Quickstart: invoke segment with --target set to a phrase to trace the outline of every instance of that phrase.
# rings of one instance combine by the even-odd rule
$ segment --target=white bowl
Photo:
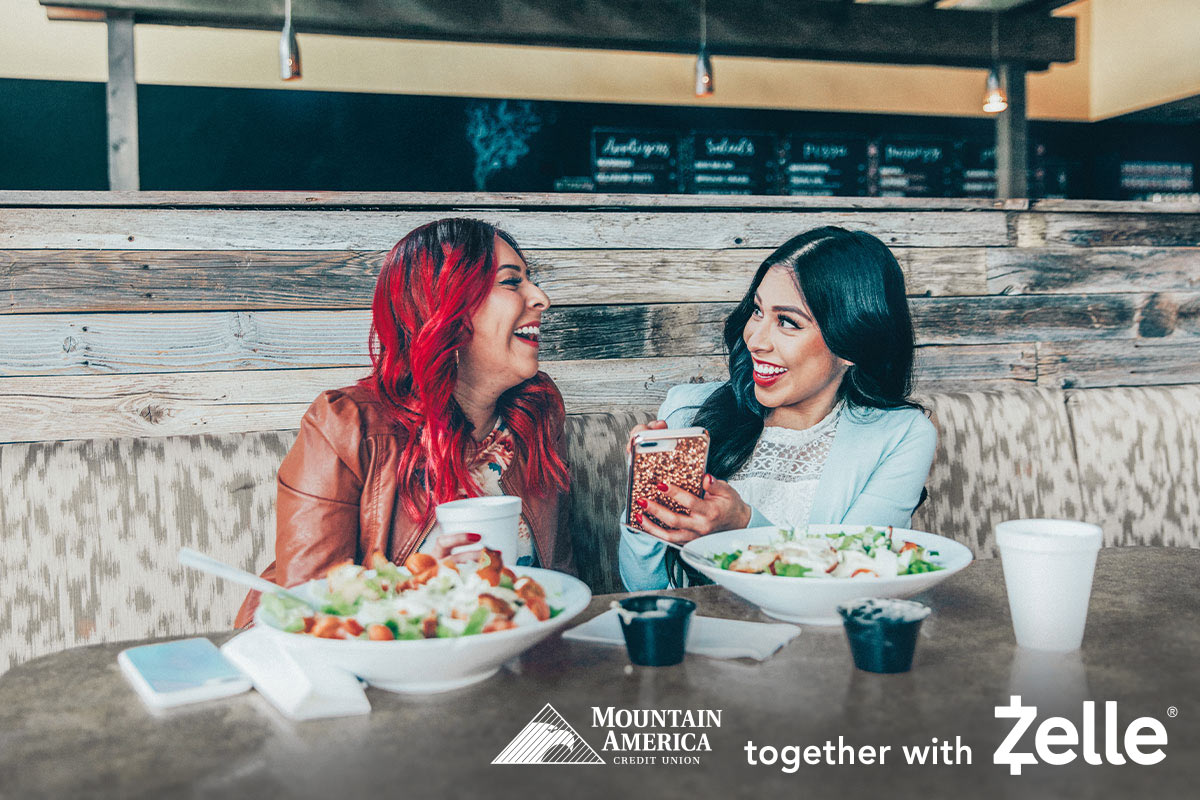
[[[296,657],[340,668],[366,680],[370,685],[390,691],[408,693],[431,693],[452,690],[484,680],[497,672],[500,666],[561,628],[590,604],[591,591],[582,581],[560,572],[528,567],[512,567],[514,574],[531,576],[545,588],[549,605],[563,610],[550,619],[507,630],[456,638],[380,641],[327,639],[283,631],[266,622],[260,607],[255,617],[256,624],[273,635],[280,645]],[[296,591],[310,593],[323,589],[324,581],[319,579],[295,587]]]
[[[723,569],[706,559],[707,555],[729,552],[742,545],[763,544],[779,537],[779,529],[774,526],[726,531],[701,537],[686,544],[681,554],[684,561],[713,581],[761,608],[765,614],[784,621],[813,625],[834,625],[842,623],[837,604],[853,599],[868,597],[909,597],[930,588],[970,564],[973,558],[969,549],[961,544],[934,534],[906,529],[893,528],[893,536],[939,552],[928,560],[944,568],[937,571],[886,578],[865,577],[853,578],[799,578],[735,572]],[[815,536],[837,533],[859,533],[869,526],[854,525],[812,524],[807,527],[808,533]],[[872,526],[879,530],[887,526]]]

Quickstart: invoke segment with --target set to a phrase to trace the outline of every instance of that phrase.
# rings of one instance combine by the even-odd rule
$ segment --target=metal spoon
[[[179,560],[181,564],[231,581],[261,592],[270,592],[299,601],[317,612],[321,612],[321,606],[315,601],[244,570],[237,568],[187,547],[181,547],[179,551]]]

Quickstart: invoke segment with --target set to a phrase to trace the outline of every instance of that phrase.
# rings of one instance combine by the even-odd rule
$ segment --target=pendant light
[[[1008,106],[1006,93],[1000,81],[999,68],[998,27],[999,14],[993,11],[992,24],[992,66],[987,75],[983,105],[983,110],[988,113],[999,113],[1005,111]]]
[[[298,43],[292,24],[291,0],[284,0],[285,8],[284,26],[281,35],[279,45],[280,67],[280,78],[285,81],[294,80],[301,78],[301,64]]]
[[[1000,84],[998,71],[994,68],[988,71],[983,105],[983,110],[988,113],[999,113],[1005,111],[1008,106],[1006,95]]]
[[[695,96],[700,97],[715,94],[715,82],[711,58],[707,50],[706,11],[706,0],[701,0],[700,4],[701,12],[701,30],[700,43],[695,66]]]

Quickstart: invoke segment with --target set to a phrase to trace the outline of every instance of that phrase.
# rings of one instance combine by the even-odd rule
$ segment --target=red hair
[[[374,294],[370,340],[372,374],[360,382],[373,390],[405,436],[398,476],[404,510],[414,520],[430,521],[434,505],[456,499],[464,489],[468,496],[479,496],[481,489],[467,468],[467,456],[473,449],[470,423],[452,395],[458,378],[456,350],[472,338],[471,317],[492,290],[498,268],[494,245],[496,235],[521,252],[509,235],[482,221],[467,219],[444,219],[418,227],[399,241],[385,257]],[[511,430],[518,457],[523,461],[524,489],[539,493],[567,488],[567,467],[555,449],[566,416],[560,395],[547,376],[540,374],[506,391],[497,402],[497,412]]]

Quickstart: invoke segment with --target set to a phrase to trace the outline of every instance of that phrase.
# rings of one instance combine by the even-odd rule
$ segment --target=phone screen
[[[168,693],[228,682],[245,680],[241,673],[229,663],[213,643],[204,637],[129,648],[126,657],[145,680],[152,690],[158,693]]]

